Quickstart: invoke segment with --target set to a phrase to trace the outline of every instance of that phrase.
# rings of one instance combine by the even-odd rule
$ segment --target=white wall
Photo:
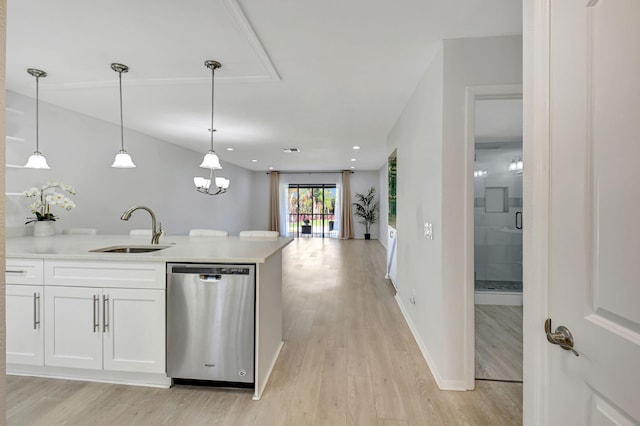
[[[254,198],[257,207],[251,214],[251,223],[254,229],[267,229],[268,225],[269,189],[269,176],[264,172],[254,172],[252,178],[252,187],[259,192]],[[367,193],[370,187],[375,187],[377,194],[376,198],[380,200],[379,179],[378,171],[358,171],[351,174],[351,186],[352,202],[354,192]],[[281,176],[291,184],[336,184],[340,176],[340,173],[317,173],[310,172],[306,173],[284,174]],[[358,223],[354,217],[354,235],[355,239],[364,238],[364,225]],[[371,226],[371,239],[377,239],[379,234],[379,223]]]
[[[186,234],[190,228],[214,228],[236,233],[249,227],[252,207],[252,177],[250,171],[222,161],[223,167],[222,175],[232,180],[228,194],[211,197],[197,193],[193,185],[193,175],[205,176],[206,170],[198,168],[203,155],[125,128],[125,146],[138,166],[134,169],[114,169],[110,166],[120,146],[120,127],[115,125],[45,103],[40,101],[40,150],[45,154],[51,169],[41,170],[6,168],[6,192],[20,192],[33,186],[40,186],[48,180],[57,180],[75,187],[78,194],[72,197],[77,207],[69,212],[60,210],[55,213],[61,218],[57,223],[58,231],[72,227],[97,227],[100,233],[126,234],[132,228],[150,228],[150,218],[146,212],[135,212],[127,223],[119,219],[124,210],[135,204],[143,204],[153,209],[167,234]],[[7,106],[22,111],[22,115],[7,115],[7,134],[23,138],[25,142],[7,141],[7,163],[23,164],[35,147],[35,100],[12,92],[7,92]],[[13,230],[12,235],[28,233],[30,228],[23,225],[26,219],[31,215],[28,206],[31,202],[23,196],[6,196],[6,225]],[[207,148],[207,140],[203,139],[203,153]]]
[[[449,40],[445,41],[444,79],[443,152],[443,184],[444,192],[442,209],[443,217],[447,219],[442,228],[444,285],[445,333],[449,338],[447,342],[448,354],[445,358],[445,364],[442,369],[444,375],[454,382],[464,381],[464,361],[465,345],[464,326],[466,305],[463,301],[465,296],[465,270],[461,267],[462,255],[465,251],[465,207],[465,188],[467,184],[463,173],[459,170],[460,164],[465,164],[467,149],[465,134],[466,108],[466,88],[470,86],[482,86],[522,84],[522,36],[517,36]]]
[[[467,155],[465,132],[466,110],[466,87],[471,86],[518,84],[522,83],[522,39],[518,36],[445,40],[435,55],[407,106],[388,137],[388,151],[398,148],[398,297],[439,385],[448,389],[465,389],[465,320],[466,316],[464,259],[465,247],[465,189],[467,184],[463,170]],[[434,240],[423,239],[423,225],[425,221],[433,223]],[[415,306],[408,300],[415,293]]]
[[[442,321],[442,241],[440,233],[441,225],[442,169],[442,107],[443,85],[443,50],[440,44],[419,84],[388,137],[388,153],[397,148],[397,297],[436,378],[440,381],[438,369],[442,362]],[[434,224],[435,240],[423,239],[423,226],[425,220]],[[415,305],[409,301],[415,296]]]
[[[265,173],[267,172],[253,172],[251,177],[252,183],[253,198],[252,203],[256,208],[251,209],[250,216],[251,229],[258,230],[268,230],[269,226],[269,214],[270,192],[270,176]]]

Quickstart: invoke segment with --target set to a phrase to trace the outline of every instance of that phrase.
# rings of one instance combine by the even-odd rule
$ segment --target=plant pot
[[[46,237],[55,236],[56,234],[55,222],[46,220],[44,221],[36,221],[34,225],[34,237]]]
[[[371,234],[369,233],[365,233],[364,235],[364,239],[366,240],[370,240]]]

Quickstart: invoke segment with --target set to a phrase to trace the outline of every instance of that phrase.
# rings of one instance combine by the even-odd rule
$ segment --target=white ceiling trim
[[[251,47],[265,69],[271,80],[279,81],[281,79],[277,71],[260,40],[237,0],[223,0],[225,6],[233,18],[239,29]]]

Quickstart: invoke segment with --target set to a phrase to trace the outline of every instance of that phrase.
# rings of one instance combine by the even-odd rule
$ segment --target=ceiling
[[[386,138],[425,70],[437,39],[521,34],[521,2],[512,0],[334,0],[318,2],[273,0],[114,0],[98,2],[82,0],[7,0],[7,89],[34,98],[36,85],[26,68],[40,68],[49,74],[40,83],[40,100],[119,125],[118,76],[109,66],[113,61],[129,65],[130,71],[123,75],[124,126],[204,154],[209,148],[211,73],[203,64],[208,58],[222,62],[222,68],[215,73],[215,148],[222,160],[253,170],[338,170],[355,166],[358,171],[379,169],[387,158]],[[125,139],[126,148],[136,157],[136,146]],[[301,153],[284,153],[282,148],[298,147]],[[114,152],[119,149],[119,140],[114,140]]]

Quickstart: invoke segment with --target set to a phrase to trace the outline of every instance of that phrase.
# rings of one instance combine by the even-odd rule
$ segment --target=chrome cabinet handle
[[[26,272],[26,270],[6,270],[5,272],[9,274],[25,274]]]
[[[515,228],[521,230],[522,228],[522,211],[519,211],[515,213]],[[520,218],[520,220],[517,219]]]
[[[33,308],[34,312],[33,319],[33,329],[36,330],[40,325],[40,317],[39,313],[40,309],[40,296],[39,294],[34,292],[33,297]]]
[[[99,305],[97,310],[96,308],[96,304],[99,303],[99,296],[97,295],[93,295],[93,330],[94,334],[98,329],[99,331],[99,320],[97,317],[99,307]]]
[[[107,295],[103,295],[103,333],[106,333],[108,328],[109,328],[109,317],[108,313],[109,305],[109,296]]]
[[[579,356],[578,352],[573,349],[574,344],[574,340],[572,334],[568,328],[564,326],[557,327],[555,332],[551,332],[551,320],[550,318],[545,321],[545,330],[548,341],[553,344],[558,345],[565,350],[571,351],[574,355]]]

